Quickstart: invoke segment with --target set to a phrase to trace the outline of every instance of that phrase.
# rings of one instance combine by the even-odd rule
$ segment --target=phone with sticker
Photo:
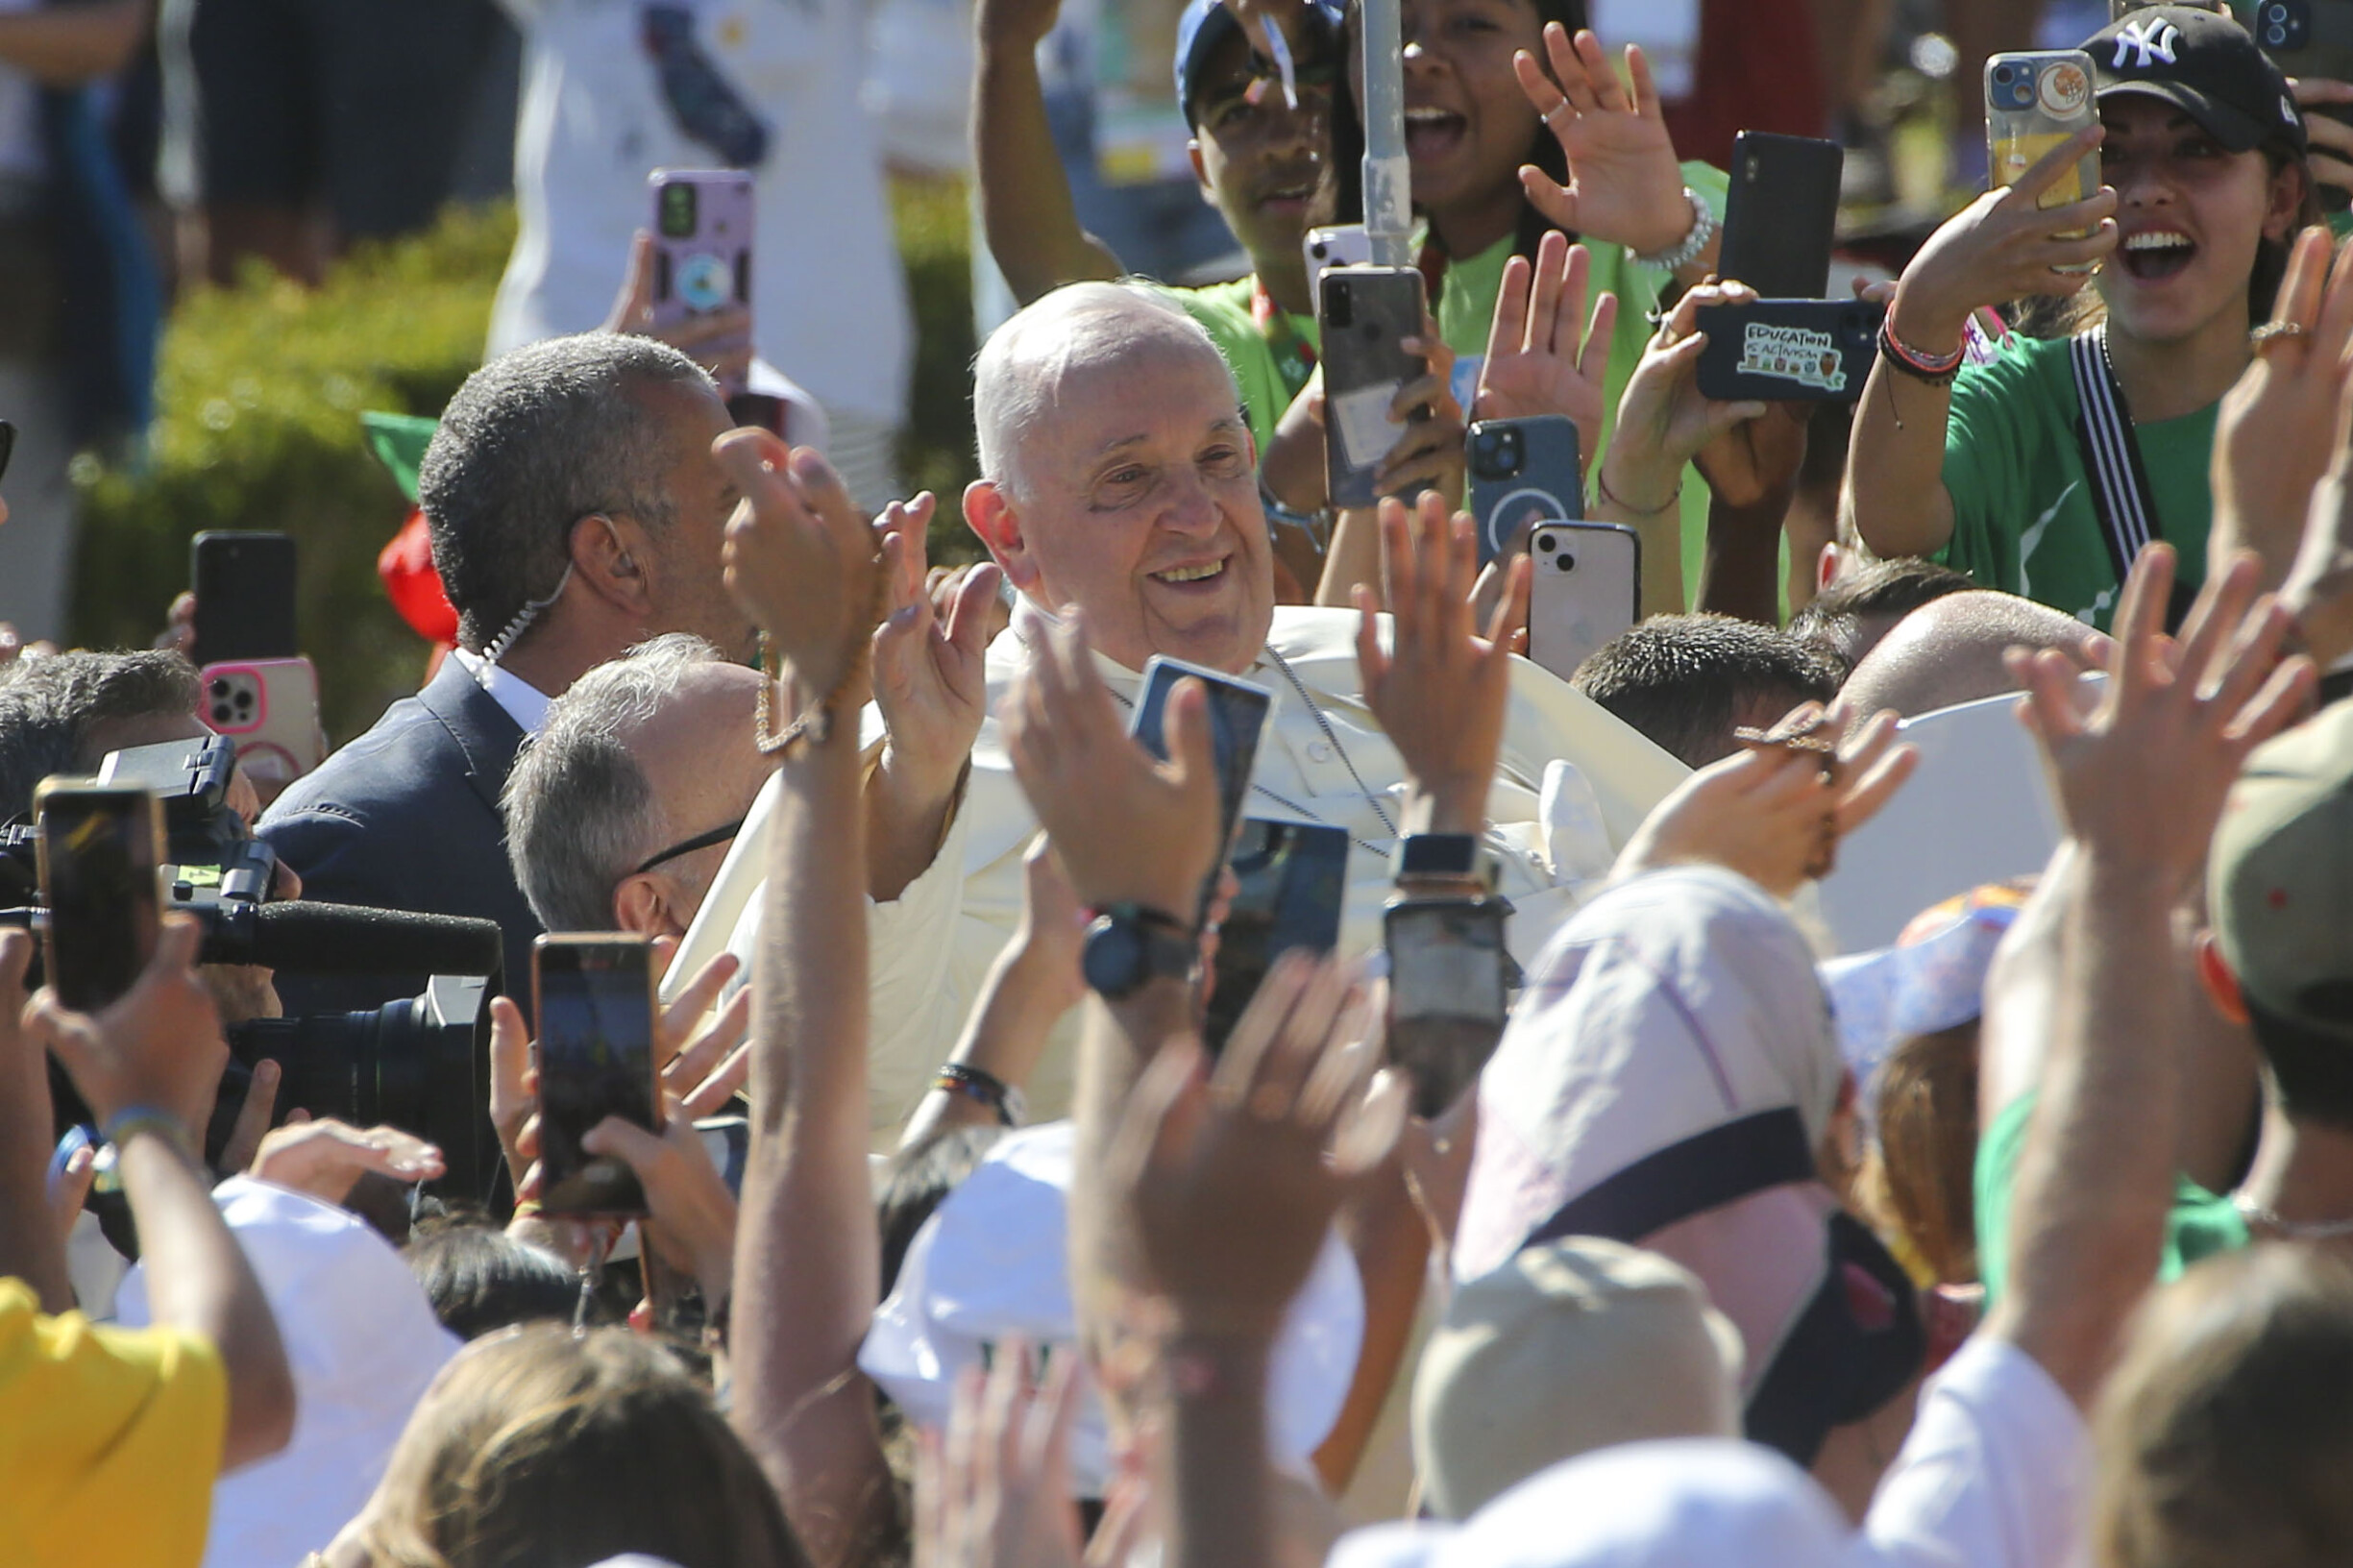
[[[1995,189],[2014,185],[2048,152],[2096,122],[2092,57],[2083,50],[1999,52],[1987,60],[1984,75],[1990,183]],[[2101,187],[2100,165],[2096,150],[2082,158],[2073,171],[2062,174],[2038,199],[2038,208],[2050,208],[2085,201]],[[2075,230],[2057,237],[2083,238],[2089,231]],[[2090,272],[2089,265],[2065,270]]]
[[[1329,502],[1335,507],[1370,507],[1379,498],[1376,475],[1405,429],[1390,413],[1398,392],[1427,373],[1426,360],[1399,345],[1420,334],[1425,311],[1423,279],[1416,269],[1353,265],[1329,268],[1320,279],[1317,295],[1326,399],[1325,437]]]
[[[1718,402],[1855,402],[1861,398],[1876,350],[1876,335],[1886,308],[1877,303],[1857,301],[1763,300],[1703,307],[1697,313],[1700,330],[1707,335],[1696,368],[1696,382],[1703,396]]]
[[[651,310],[655,327],[674,327],[697,315],[705,315],[735,306],[749,308],[753,231],[753,179],[747,171],[657,169],[649,176],[656,251]]]

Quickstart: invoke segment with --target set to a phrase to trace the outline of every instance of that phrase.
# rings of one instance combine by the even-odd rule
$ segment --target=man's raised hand
[[[883,621],[874,635],[873,693],[889,734],[883,765],[921,799],[944,798],[960,777],[986,713],[985,656],[1001,573],[990,562],[964,574],[944,606],[935,603],[927,583],[925,537],[937,504],[928,490],[905,503],[893,502],[877,522],[886,595]]]
[[[717,438],[712,451],[743,496],[725,530],[723,556],[725,584],[743,610],[790,664],[811,701],[841,695],[863,656],[880,612],[880,571],[873,533],[830,465],[812,448],[792,449],[769,431],[744,427]]]

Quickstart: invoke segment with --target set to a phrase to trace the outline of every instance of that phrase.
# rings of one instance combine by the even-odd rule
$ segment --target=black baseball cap
[[[2234,17],[2195,6],[2163,5],[2132,10],[2088,39],[2082,48],[2092,56],[2097,98],[2132,92],[2161,98],[2181,109],[2229,152],[2245,152],[2274,140],[2286,144],[2300,157],[2308,150],[2308,130],[2283,73]]]

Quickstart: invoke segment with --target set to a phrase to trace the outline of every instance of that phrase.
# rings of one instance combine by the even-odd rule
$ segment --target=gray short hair
[[[538,919],[551,931],[613,929],[612,892],[644,859],[660,849],[671,825],[643,770],[622,736],[651,717],[693,667],[726,661],[719,649],[691,633],[671,633],[639,644],[622,657],[589,671],[550,705],[544,727],[520,752],[502,792],[502,806],[512,870]]]
[[[570,529],[580,518],[601,512],[627,512],[657,532],[670,527],[676,512],[665,480],[675,455],[663,429],[630,394],[643,385],[674,384],[712,389],[710,376],[680,352],[648,338],[600,331],[539,341],[498,357],[472,373],[447,406],[419,469],[419,498],[429,527],[433,563],[459,620],[461,643],[478,650],[511,624],[527,603],[554,592],[568,562]]]
[[[167,715],[195,716],[202,690],[197,669],[181,654],[161,649],[125,652],[74,652],[17,660],[0,667],[0,821],[30,812],[36,786],[51,774],[92,774],[104,758],[91,750],[91,732],[99,725],[117,721]]]
[[[1052,290],[1001,325],[981,349],[975,360],[973,401],[978,465],[984,478],[1018,495],[1023,487],[1017,453],[1027,431],[1057,404],[1060,381],[1074,371],[1125,355],[1150,341],[1176,344],[1212,355],[1233,379],[1213,340],[1189,315],[1146,285],[1087,281]]]

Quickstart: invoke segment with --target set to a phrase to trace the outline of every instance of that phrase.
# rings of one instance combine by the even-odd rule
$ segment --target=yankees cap
[[[2195,7],[2167,4],[2129,11],[2081,46],[2093,57],[2097,97],[2135,92],[2161,98],[2180,108],[2229,152],[2245,152],[2276,139],[2303,157],[2309,145],[2306,125],[2283,73],[2260,49],[2252,36],[2231,16]]]

